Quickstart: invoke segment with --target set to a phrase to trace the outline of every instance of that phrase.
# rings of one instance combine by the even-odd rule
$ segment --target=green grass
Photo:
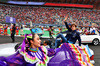
[[[42,37],[49,37],[49,31],[44,31],[44,35],[43,33]],[[25,34],[30,34],[32,32],[29,30],[23,30],[25,36]],[[8,34],[10,34],[10,30],[8,28],[7,33]],[[57,31],[53,31],[55,34],[58,33]],[[19,36],[20,34],[20,29],[19,31]],[[55,36],[57,35],[53,35]]]

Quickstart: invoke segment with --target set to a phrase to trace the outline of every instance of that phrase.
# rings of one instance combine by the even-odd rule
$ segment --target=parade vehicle
[[[63,63],[67,61],[67,64],[69,64],[69,62],[68,61],[70,61],[71,62],[72,60],[65,60],[66,58],[67,57],[67,59],[70,57],[70,58],[75,59],[71,57],[72,55],[71,52],[68,52],[68,49],[65,48],[64,50],[63,48],[62,49],[60,48],[59,50],[58,48],[55,49],[56,50],[56,54],[53,57],[51,57],[50,62],[48,63],[48,66],[52,66],[52,65],[58,66]],[[21,43],[7,43],[7,44],[0,44],[0,56],[4,56],[7,57],[13,54],[16,53],[15,51],[16,51],[17,47],[22,44]],[[88,45],[82,45],[82,47],[85,48],[87,53],[88,53],[90,60],[91,63],[94,64],[95,62],[94,62],[94,53],[93,50],[88,47]],[[66,56],[66,52],[67,52],[67,56]],[[60,60],[56,60],[56,59],[60,59]],[[64,66],[66,65],[65,63]],[[71,49],[72,51],[73,49]],[[77,44],[76,45],[77,46]],[[70,56],[69,55],[70,55]],[[69,57],[68,57],[69,56]],[[62,58],[62,59],[61,59]]]
[[[92,34],[94,35],[88,34],[83,34],[79,35],[81,36],[81,43],[87,43],[85,44],[92,43],[94,45],[99,45],[100,39],[100,38],[99,34]],[[62,34],[65,36],[67,34]],[[55,38],[55,37],[54,36],[54,38]],[[78,41],[77,42],[78,44]]]
[[[100,36],[99,33],[95,33],[97,34],[80,34],[81,38],[81,43],[87,43],[85,44],[92,43],[94,45],[99,45],[100,40]],[[43,38],[50,38],[49,35],[48,35],[44,33],[42,37]],[[55,35],[52,35],[54,39],[55,39],[57,35],[56,36],[56,32]],[[65,36],[67,34],[64,33],[63,35]],[[60,38],[59,37],[59,39],[60,39]],[[78,44],[78,41],[77,42]]]
[[[100,41],[100,36],[97,34],[93,35],[81,35],[81,39],[82,43],[92,43],[94,45],[98,45]]]

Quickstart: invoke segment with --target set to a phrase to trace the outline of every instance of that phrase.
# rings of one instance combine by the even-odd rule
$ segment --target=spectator
[[[24,35],[23,29],[23,25],[21,25],[20,30],[21,28],[20,33],[20,35]]]
[[[92,25],[90,29],[90,34],[93,34],[91,35],[95,34],[95,30],[96,30],[94,26]]]
[[[7,29],[8,27],[5,23],[4,30],[4,35],[7,35]]]
[[[78,31],[81,35],[82,32],[81,27],[80,29],[79,27]]]
[[[73,9],[59,8],[55,8],[51,7],[53,8],[44,7],[40,8],[42,7],[34,7],[26,6],[28,7],[17,6],[9,5],[11,6],[7,5],[2,5],[4,4],[0,5],[0,10],[1,8],[0,15],[0,21],[3,22],[5,21],[5,17],[8,16],[10,16],[16,18],[16,22],[19,23],[21,22],[22,23],[26,24],[30,22],[30,19],[33,23],[40,24],[58,24],[62,25],[60,23],[62,19],[67,15],[65,14],[69,14],[70,17],[68,18],[67,22],[69,23],[74,22],[78,25],[83,26],[87,26],[91,25],[92,22],[98,23],[95,25],[98,26],[100,25],[99,21],[100,23],[100,11],[96,11],[87,9],[83,10],[84,9]]]
[[[11,31],[11,36],[12,42],[15,42],[15,33],[16,27],[14,23]]]
[[[53,38],[52,34],[54,34],[53,31],[53,29],[51,25],[48,30],[49,32],[49,37],[52,38]]]

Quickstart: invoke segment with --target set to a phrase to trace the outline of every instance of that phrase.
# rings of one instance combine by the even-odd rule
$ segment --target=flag
[[[6,16],[6,23],[16,23],[16,18],[12,17]]]

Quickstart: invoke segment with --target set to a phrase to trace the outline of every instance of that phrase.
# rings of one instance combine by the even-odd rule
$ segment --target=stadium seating
[[[87,9],[74,9],[70,8],[72,9],[65,8],[61,8],[49,7],[50,8],[46,7],[40,7],[26,6],[22,6],[6,5],[0,4],[0,22],[5,22],[5,17],[7,16],[14,17],[16,18],[16,22],[20,23],[20,22],[25,24],[30,22],[31,20],[33,23],[40,24],[62,24],[61,22],[64,18],[66,15],[67,14],[69,14],[69,17],[67,21],[68,23],[72,23],[74,22],[78,25],[87,26],[92,25],[90,24],[95,22],[97,25],[97,26],[100,25],[100,11],[95,11]]]

